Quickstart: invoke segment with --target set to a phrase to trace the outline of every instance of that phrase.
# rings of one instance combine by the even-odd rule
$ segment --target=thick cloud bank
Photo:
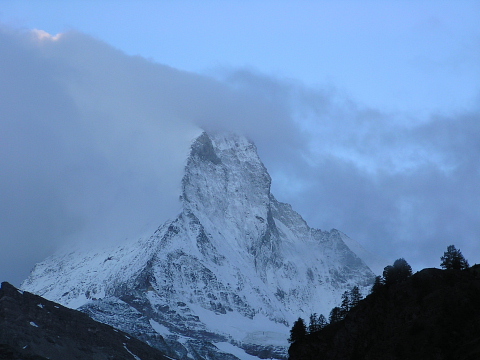
[[[422,121],[361,107],[332,89],[310,89],[300,83],[267,77],[250,70],[226,70],[215,79],[181,71],[136,57],[127,56],[104,43],[79,33],[69,32],[56,37],[40,32],[23,32],[1,27],[0,32],[0,213],[1,242],[0,271],[2,279],[18,284],[25,277],[32,266],[62,245],[110,243],[144,235],[177,213],[181,177],[190,142],[201,128],[242,132],[255,141],[273,179],[273,191],[279,200],[292,203],[312,226],[324,229],[338,228],[388,260],[404,257],[415,267],[436,266],[447,245],[455,243],[473,263],[480,258],[479,164],[480,152],[480,127],[479,108],[460,114],[437,115]]]

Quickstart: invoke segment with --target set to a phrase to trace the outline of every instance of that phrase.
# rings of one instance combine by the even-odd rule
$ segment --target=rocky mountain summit
[[[70,309],[45,299],[39,296],[18,290],[9,283],[3,282],[0,289],[0,359],[17,360],[63,360],[67,359],[96,360],[110,359],[125,360],[137,359],[148,360],[165,360],[170,359],[157,350],[134,338],[125,333],[106,325],[95,321],[82,312]],[[161,336],[157,335],[158,341],[162,341]]]
[[[152,236],[112,248],[77,251],[55,255],[36,265],[28,279],[22,284],[22,288],[70,307],[79,309],[97,320],[125,331],[172,356],[182,359],[252,359],[256,357],[285,358],[289,328],[298,315],[308,316],[312,312],[325,313],[338,302],[342,293],[356,285],[366,287],[372,284],[374,275],[362,259],[358,245],[338,230],[324,231],[312,228],[287,204],[277,201],[270,191],[271,179],[257,153],[255,145],[244,137],[232,134],[203,134],[193,142],[182,182],[181,211],[176,218],[159,227]],[[166,342],[156,340],[160,333]]]

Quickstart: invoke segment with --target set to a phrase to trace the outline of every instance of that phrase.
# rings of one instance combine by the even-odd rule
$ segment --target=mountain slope
[[[345,319],[292,344],[289,351],[291,360],[323,359],[328,360],[373,359],[398,360],[402,359],[463,360],[480,358],[480,268],[478,265],[468,270],[451,270],[425,269],[401,283],[383,287],[363,300],[360,304],[349,312]]]
[[[9,284],[3,282],[0,289],[0,359],[44,359],[61,360],[70,359],[95,360],[108,359],[129,360],[133,359],[154,360],[170,359],[157,350],[132,337],[109,326],[95,321],[83,313],[78,311],[66,308],[36,295],[21,291]],[[157,336],[158,340],[162,341],[161,336]]]
[[[374,275],[367,266],[346,244],[353,241],[337,230],[327,232],[311,228],[289,205],[277,201],[270,192],[271,179],[253,144],[245,138],[232,134],[202,134],[193,142],[182,182],[182,210],[177,218],[164,224],[151,237],[110,249],[56,255],[37,265],[21,287],[71,307],[79,308],[98,320],[115,326],[134,335],[155,346],[154,335],[160,333],[178,357],[201,359],[229,358],[221,349],[246,359],[251,355],[285,357],[290,323],[300,314],[328,311],[339,299],[342,292],[356,285],[366,286],[372,283]]]

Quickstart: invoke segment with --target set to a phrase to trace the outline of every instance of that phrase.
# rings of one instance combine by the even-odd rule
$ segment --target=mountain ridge
[[[182,210],[178,217],[160,226],[152,236],[104,251],[96,250],[55,255],[36,266],[22,288],[83,311],[97,319],[131,333],[148,343],[155,333],[161,333],[171,350],[184,359],[229,358],[221,349],[236,347],[236,357],[248,358],[248,354],[285,358],[289,326],[299,313],[325,312],[336,303],[344,291],[356,285],[366,288],[373,282],[374,275],[368,267],[346,244],[347,236],[338,230],[326,231],[310,228],[303,218],[287,204],[278,202],[270,191],[271,177],[258,155],[255,145],[245,137],[234,134],[203,132],[192,144],[182,181]],[[115,308],[127,318],[141,323],[142,333],[114,314]]]
[[[9,283],[3,282],[0,289],[0,359],[43,359],[61,360],[68,359],[85,359],[98,360],[115,358],[128,360],[133,359],[170,360],[172,358],[121,331],[99,322],[93,320],[82,312],[67,308],[59,304],[47,300],[39,296],[19,290]],[[159,342],[164,341],[159,334],[157,338]]]

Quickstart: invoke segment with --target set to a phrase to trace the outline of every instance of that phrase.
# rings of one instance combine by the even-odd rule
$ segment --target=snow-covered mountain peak
[[[351,250],[356,243],[338,230],[328,232],[310,228],[302,218],[290,205],[278,202],[270,192],[271,179],[252,142],[240,135],[220,133],[202,133],[192,144],[182,183],[182,210],[177,218],[162,225],[151,237],[108,250],[56,255],[37,265],[22,287],[50,299],[72,307],[79,307],[96,319],[120,328],[165,350],[155,336],[163,335],[172,355],[184,359],[229,359],[222,349],[248,359],[245,350],[251,354],[268,353],[275,358],[285,356],[289,326],[299,316],[307,317],[314,312],[325,314],[339,302],[341,294],[356,285],[367,286],[372,282],[374,275],[360,257]]]
[[[276,228],[271,216],[270,201],[271,197],[270,192],[271,179],[265,167],[258,156],[255,145],[244,137],[233,134],[220,134],[210,135],[204,133],[192,144],[192,150],[185,169],[185,175],[182,182],[183,188],[182,198],[185,213],[195,216],[200,222],[211,238],[220,242],[217,246],[221,246],[222,242],[229,242],[243,250],[254,253],[258,247],[258,240],[269,236],[269,231]],[[220,235],[216,229],[221,229]]]
[[[248,217],[248,212],[255,208],[268,208],[269,200],[271,179],[266,169],[259,158],[254,145],[244,137],[232,134],[228,135],[222,134],[210,135],[204,133],[194,141],[190,155],[188,159],[182,184],[182,196],[185,210],[191,210],[194,214],[217,215],[222,218],[231,215],[237,215],[235,211],[241,211]]]

